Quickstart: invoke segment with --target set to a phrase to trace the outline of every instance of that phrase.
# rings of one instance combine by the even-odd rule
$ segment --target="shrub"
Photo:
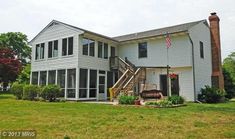
[[[137,99],[136,98],[135,96],[131,96],[121,95],[119,98],[119,104],[127,104],[131,105],[135,103],[133,102]]]
[[[48,86],[44,86],[41,93],[41,97],[45,99],[51,101],[49,102],[55,101],[58,96],[59,98],[60,92],[60,87],[56,85],[46,85]]]
[[[201,89],[201,94],[198,95],[199,102],[200,101],[208,103],[215,103],[224,102],[225,100],[225,94],[226,94],[224,90],[221,90],[213,87],[205,86],[206,87]]]
[[[173,105],[172,102],[167,99],[162,99],[164,100],[161,100],[157,102],[158,101],[154,102],[146,102],[145,105],[151,105],[161,107],[171,107]]]
[[[12,93],[16,96],[16,99],[22,99],[23,95],[23,90],[24,84],[14,83],[11,88],[10,91]]]
[[[35,99],[40,92],[40,87],[36,85],[25,85],[23,89],[23,99],[30,100],[35,100]]]
[[[168,101],[169,101],[173,102],[171,103],[175,105],[178,104],[182,104],[186,101],[185,100],[183,97],[175,95],[171,95],[173,96],[168,97]]]

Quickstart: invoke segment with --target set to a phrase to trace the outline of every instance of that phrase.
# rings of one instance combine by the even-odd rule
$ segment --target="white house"
[[[127,69],[122,70],[120,66],[118,69],[112,68],[112,62],[111,58],[115,57],[125,65],[135,67],[134,72],[138,69],[143,69],[145,73],[144,82],[150,84],[156,84],[158,90],[162,90],[166,96],[166,83],[167,79],[166,72],[166,65],[169,64],[170,68],[170,74],[176,74],[176,78],[170,82],[171,88],[170,94],[174,94],[183,96],[189,101],[193,101],[197,99],[197,94],[200,93],[200,89],[206,85],[212,86],[212,68],[213,64],[212,55],[213,50],[212,48],[210,28],[206,20],[197,21],[164,28],[141,32],[115,37],[112,38],[57,21],[53,20],[36,36],[30,42],[32,49],[32,61],[31,84],[43,85],[52,84],[58,84],[63,90],[61,96],[68,100],[105,100],[109,97],[108,88],[112,87],[115,83],[120,89],[124,88],[124,84],[120,87],[117,82],[124,76]],[[167,56],[167,50],[165,44],[165,32],[170,33],[172,46],[168,49],[168,59]],[[134,75],[130,75],[125,84],[129,84]],[[131,91],[137,85],[131,85]],[[133,83],[139,84],[139,81]],[[214,14],[210,16],[217,16]],[[217,63],[222,61],[217,61]]]

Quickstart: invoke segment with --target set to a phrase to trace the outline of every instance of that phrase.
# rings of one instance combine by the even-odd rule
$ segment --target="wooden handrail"
[[[123,87],[124,88],[126,88],[128,85],[139,72],[141,68],[138,68],[135,72],[133,76],[132,74],[132,76],[128,81]]]
[[[126,57],[126,61],[120,58],[121,57],[114,56],[116,57],[110,57],[110,59],[111,69],[113,66],[113,69],[117,69],[123,73],[116,83],[110,88],[112,93],[113,97],[116,97],[119,93],[122,90],[127,91],[131,86],[130,82],[134,80],[134,84],[136,83],[135,79],[138,78],[138,82],[139,80],[140,72],[142,68],[136,68],[134,64],[127,60],[127,58]],[[129,88],[128,86],[129,84]]]
[[[113,86],[112,88],[116,88],[116,87],[119,83],[120,82],[122,81],[122,78],[126,76],[126,75],[129,71],[129,69],[127,69],[124,73]]]

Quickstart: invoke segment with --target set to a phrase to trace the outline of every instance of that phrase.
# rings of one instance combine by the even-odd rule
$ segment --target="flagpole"
[[[167,47],[167,95],[169,98],[169,90],[170,92],[169,87],[169,58],[168,51],[169,47]]]
[[[167,31],[166,36],[166,44],[167,48],[166,46],[167,50],[167,95],[169,98],[170,94],[170,90],[169,75],[169,52],[168,52],[170,45],[171,47],[171,42],[170,37]]]

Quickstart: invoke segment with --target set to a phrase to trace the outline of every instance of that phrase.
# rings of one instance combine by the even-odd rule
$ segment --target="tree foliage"
[[[28,40],[26,35],[20,32],[7,32],[9,33],[4,33],[0,34],[0,47],[7,48],[9,48],[13,50],[18,58],[23,64],[27,63],[27,60],[31,59],[30,55],[31,53],[31,49],[27,44],[27,42]]]
[[[23,84],[29,84],[30,82],[30,78],[31,64],[28,64],[24,66],[23,69],[18,76],[17,81],[18,83]]]
[[[21,64],[19,60],[15,57],[15,54],[11,49],[7,48],[0,48],[0,82],[2,82],[6,84],[6,83],[15,81],[21,69]]]
[[[235,52],[234,52],[232,53],[228,56],[228,57],[224,59],[223,64],[223,68],[224,82],[224,86],[227,94],[226,97],[229,98],[235,97]]]

